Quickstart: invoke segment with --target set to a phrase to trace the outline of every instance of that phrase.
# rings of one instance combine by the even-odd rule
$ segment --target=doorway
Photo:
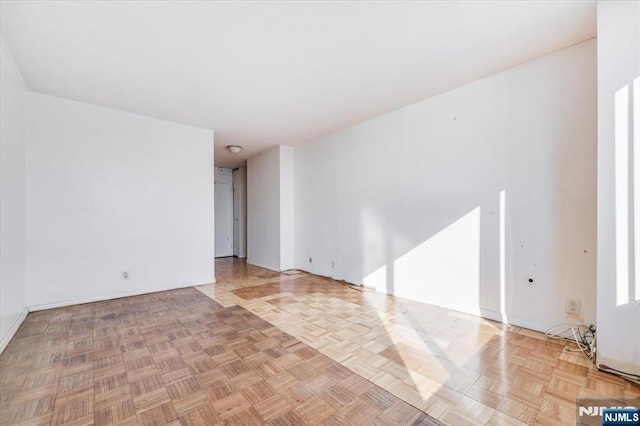
[[[233,255],[233,191],[231,183],[214,183],[215,220],[215,257],[225,257]]]
[[[247,204],[246,181],[246,167],[240,167],[233,170],[233,201],[234,205],[233,212],[234,218],[233,251],[233,255],[239,258],[246,258],[247,232],[246,233],[247,223]]]

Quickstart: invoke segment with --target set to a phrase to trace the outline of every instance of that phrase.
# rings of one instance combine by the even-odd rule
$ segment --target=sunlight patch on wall
[[[375,288],[376,291],[387,293],[387,273],[385,253],[389,248],[385,246],[385,238],[384,231],[386,227],[376,219],[376,217],[370,209],[363,209],[360,220],[361,226],[361,232],[363,240],[364,256],[365,269],[381,265],[362,280],[363,285],[368,287]]]
[[[388,273],[389,265],[384,265],[364,278],[365,285],[374,287],[379,291],[384,291],[388,288],[393,288],[394,295],[463,311],[474,312],[479,309],[480,221],[480,206],[468,213],[394,261],[391,266],[392,274]],[[387,280],[393,279],[391,286]]]
[[[386,285],[387,273],[387,269],[386,265],[383,265],[377,269],[373,272],[366,276],[363,280],[363,285],[367,287],[373,288],[377,291],[382,292],[386,292],[387,287]]]
[[[500,192],[499,212],[500,216],[499,219],[500,245],[499,247],[500,253],[500,312],[503,322],[507,323],[506,292],[506,194],[504,190]]]
[[[629,269],[629,178],[629,89],[626,85],[615,93],[614,116],[615,133],[614,151],[615,173],[615,212],[616,246],[616,305],[620,306],[629,302],[629,286],[630,282]]]
[[[635,290],[634,299],[640,302],[640,281],[638,278],[640,274],[640,76],[634,79],[633,84],[633,118],[632,122],[633,130],[633,165],[634,181],[633,185],[634,191],[634,214],[633,218],[634,222],[634,278]]]

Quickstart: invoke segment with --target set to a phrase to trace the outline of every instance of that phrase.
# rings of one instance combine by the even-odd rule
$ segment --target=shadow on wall
[[[481,235],[481,207],[477,207],[400,256],[396,258],[393,248],[396,243],[391,235],[387,234],[381,236],[387,251],[385,264],[363,278],[364,285],[386,293],[443,306],[447,306],[464,311],[471,311],[479,307]],[[376,224],[369,212],[363,212],[363,229],[369,232],[383,232],[384,227]],[[456,286],[456,292],[449,292],[447,286]],[[410,287],[403,283],[411,283]]]
[[[479,307],[488,307],[492,311],[502,315],[501,320],[507,320],[507,275],[514,272],[507,267],[506,251],[512,252],[514,247],[507,247],[506,191],[502,190],[492,200],[488,200],[470,210],[414,246],[398,255],[398,249],[402,250],[401,242],[394,233],[384,233],[388,228],[377,222],[371,210],[362,212],[362,231],[366,239],[365,246],[371,246],[374,241],[383,242],[386,252],[384,264],[364,277],[363,284],[378,291],[474,314],[482,314]]]
[[[483,167],[496,167],[495,160],[482,161],[488,154],[481,155],[476,165],[467,157],[462,162],[475,170],[465,176],[478,175],[476,183],[455,182],[451,191],[457,195],[437,194],[437,198],[427,199],[438,185],[431,182],[430,195],[420,194],[418,187],[415,192],[391,189],[381,184],[381,191],[392,196],[363,198],[355,201],[345,200],[343,204],[353,203],[353,208],[345,208],[341,220],[352,225],[360,238],[357,246],[344,239],[341,244],[343,251],[362,249],[362,269],[348,272],[347,281],[358,282],[382,292],[508,322],[514,311],[521,318],[540,318],[539,311],[547,309],[550,314],[538,324],[528,324],[533,328],[549,327],[549,321],[563,321],[565,298],[572,297],[583,300],[588,322],[594,321],[595,259],[595,198],[573,193],[576,177],[563,171],[566,162],[570,161],[569,149],[561,144],[548,143],[534,148],[515,164],[497,172],[488,171],[488,178],[482,177]],[[439,179],[451,179],[444,170]],[[580,170],[577,174],[582,178],[586,173]],[[371,203],[372,199],[379,200],[380,204]],[[592,208],[582,212],[585,205]],[[537,169],[545,173],[533,173]],[[591,190],[595,193],[595,181]]]
[[[595,323],[596,261],[596,113],[595,42],[591,41],[380,117],[296,147],[296,262],[300,268],[395,295],[491,318],[539,330],[566,321],[565,307],[567,298],[581,300],[583,322]]]

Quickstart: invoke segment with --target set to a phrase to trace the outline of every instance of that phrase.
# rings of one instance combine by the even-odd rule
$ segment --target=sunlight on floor
[[[416,302],[368,290],[356,291],[354,287],[328,279],[307,274],[293,278],[270,273],[237,260],[219,262],[218,284],[199,287],[200,291],[217,300],[227,303],[236,303],[417,408],[447,424],[530,424],[543,421],[555,424],[573,424],[575,420],[575,399],[582,393],[627,396],[640,395],[640,387],[595,370],[583,356],[563,351],[564,343],[546,338],[543,334],[431,305]],[[238,267],[247,268],[242,273],[234,272]],[[254,274],[266,274],[260,279]]]

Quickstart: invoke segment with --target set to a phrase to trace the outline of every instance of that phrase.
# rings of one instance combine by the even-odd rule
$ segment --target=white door
[[[242,194],[242,192],[238,190],[239,182],[238,178],[239,174],[239,169],[235,169],[233,172],[233,181],[236,189],[233,193],[233,242],[234,240],[233,249],[233,255],[239,258],[241,246],[240,245],[240,211],[241,207],[240,202],[240,197]]]
[[[214,187],[215,203],[215,257],[224,257],[233,255],[233,204],[232,185],[228,183],[215,183]]]
[[[234,219],[234,227],[233,242],[234,244],[233,255],[239,258],[246,258],[246,244],[247,210],[246,205],[247,201],[246,196],[246,167],[239,167],[233,171],[233,199],[234,207],[233,211]]]

